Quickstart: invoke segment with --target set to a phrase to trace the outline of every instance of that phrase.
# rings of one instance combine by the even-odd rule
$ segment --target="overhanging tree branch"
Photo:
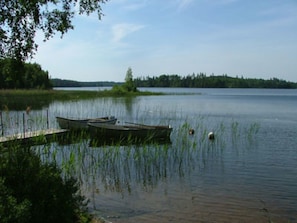
[[[23,61],[34,56],[38,46],[35,42],[34,38],[37,30],[41,30],[44,34],[44,41],[48,40],[58,32],[63,36],[67,31],[74,28],[72,23],[75,13],[88,15],[94,12],[97,12],[99,21],[103,15],[102,12],[101,4],[105,3],[109,0],[0,0],[0,58],[4,58],[8,57]],[[79,12],[74,11],[78,4]]]

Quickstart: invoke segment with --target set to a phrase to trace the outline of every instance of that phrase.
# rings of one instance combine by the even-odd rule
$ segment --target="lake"
[[[109,115],[117,116],[119,123],[132,122],[151,124],[168,124],[172,126],[171,143],[160,144],[101,146],[92,146],[89,139],[68,145],[53,143],[49,149],[59,163],[71,174],[75,175],[82,184],[82,191],[90,201],[89,205],[90,211],[110,222],[282,222],[297,222],[297,90],[269,89],[195,89],[173,88],[140,88],[144,90],[171,93],[163,96],[147,96],[132,98],[102,98],[91,100],[52,103],[41,111],[33,111],[32,115],[49,111],[50,127],[58,127],[54,116],[79,117],[95,117]],[[206,134],[214,131],[215,141],[209,141]],[[196,130],[192,136],[188,132],[190,128]]]

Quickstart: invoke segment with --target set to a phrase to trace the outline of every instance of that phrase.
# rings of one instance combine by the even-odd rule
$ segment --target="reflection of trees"
[[[137,97],[130,96],[128,97],[121,97],[119,98],[115,97],[111,98],[113,103],[116,105],[123,104],[125,107],[127,114],[132,114],[133,110],[133,106],[137,101]]]
[[[8,96],[0,97],[0,103],[3,107],[4,105],[10,110],[20,111],[23,110],[29,105],[36,110],[37,109],[41,109],[44,107],[48,107],[51,102],[53,101],[51,98],[47,97],[43,97],[38,95],[34,96],[30,96],[26,97],[21,96],[7,95]]]

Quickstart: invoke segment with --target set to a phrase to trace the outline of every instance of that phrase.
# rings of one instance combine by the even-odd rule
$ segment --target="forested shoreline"
[[[194,74],[190,75],[184,76],[175,75],[168,75],[164,74],[157,77],[144,77],[135,79],[135,83],[137,87],[173,87],[196,88],[274,88],[293,89],[297,89],[297,83],[287,81],[276,78],[272,78],[268,80],[253,78],[235,77],[231,77],[225,74],[225,75],[218,76],[212,75],[208,76],[204,73]]]
[[[237,77],[231,77],[227,75],[216,76],[212,75],[208,76],[205,74],[202,73],[198,74],[194,74],[186,76],[172,75],[163,75],[151,77],[139,77],[132,79],[136,87],[172,87],[195,88],[269,88],[292,89],[297,89],[297,83],[287,81],[276,78],[272,78],[267,80],[262,79]],[[109,82],[105,81],[91,82],[82,82],[70,80],[52,79],[52,83],[54,87],[88,87],[107,86],[122,85],[124,82]]]
[[[101,87],[118,85],[122,85],[124,83],[122,82],[102,81],[90,82],[83,82],[72,80],[68,80],[56,78],[52,78],[54,79],[51,79],[51,83],[52,83],[54,87]]]
[[[208,76],[204,73],[193,74],[185,76],[181,76],[177,74],[164,74],[157,76],[149,77],[151,76],[133,78],[133,82],[136,87],[172,87],[195,88],[272,88],[293,89],[297,89],[297,83],[275,78],[271,78],[267,80],[256,78],[232,77],[227,75],[227,74],[216,76],[212,74]],[[11,59],[0,59],[0,89],[50,89],[53,87],[100,87],[120,85],[124,84],[124,82],[103,81],[85,82],[80,81],[59,79],[59,78],[50,79],[48,71],[44,71],[38,63],[27,63]]]
[[[8,58],[0,59],[0,89],[52,89],[52,84],[50,80],[48,71],[44,71],[39,64],[35,63],[26,63],[19,60]]]

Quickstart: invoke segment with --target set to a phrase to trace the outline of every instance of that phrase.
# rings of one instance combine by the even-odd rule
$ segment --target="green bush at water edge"
[[[91,217],[87,215],[86,202],[84,202],[84,197],[79,194],[79,186],[74,178],[63,179],[61,175],[61,171],[54,163],[47,163],[43,164],[38,156],[30,148],[21,148],[17,146],[9,149],[0,148],[0,222],[5,223],[16,222],[25,223],[46,222],[44,223],[61,222],[69,223],[78,222],[90,222]]]

